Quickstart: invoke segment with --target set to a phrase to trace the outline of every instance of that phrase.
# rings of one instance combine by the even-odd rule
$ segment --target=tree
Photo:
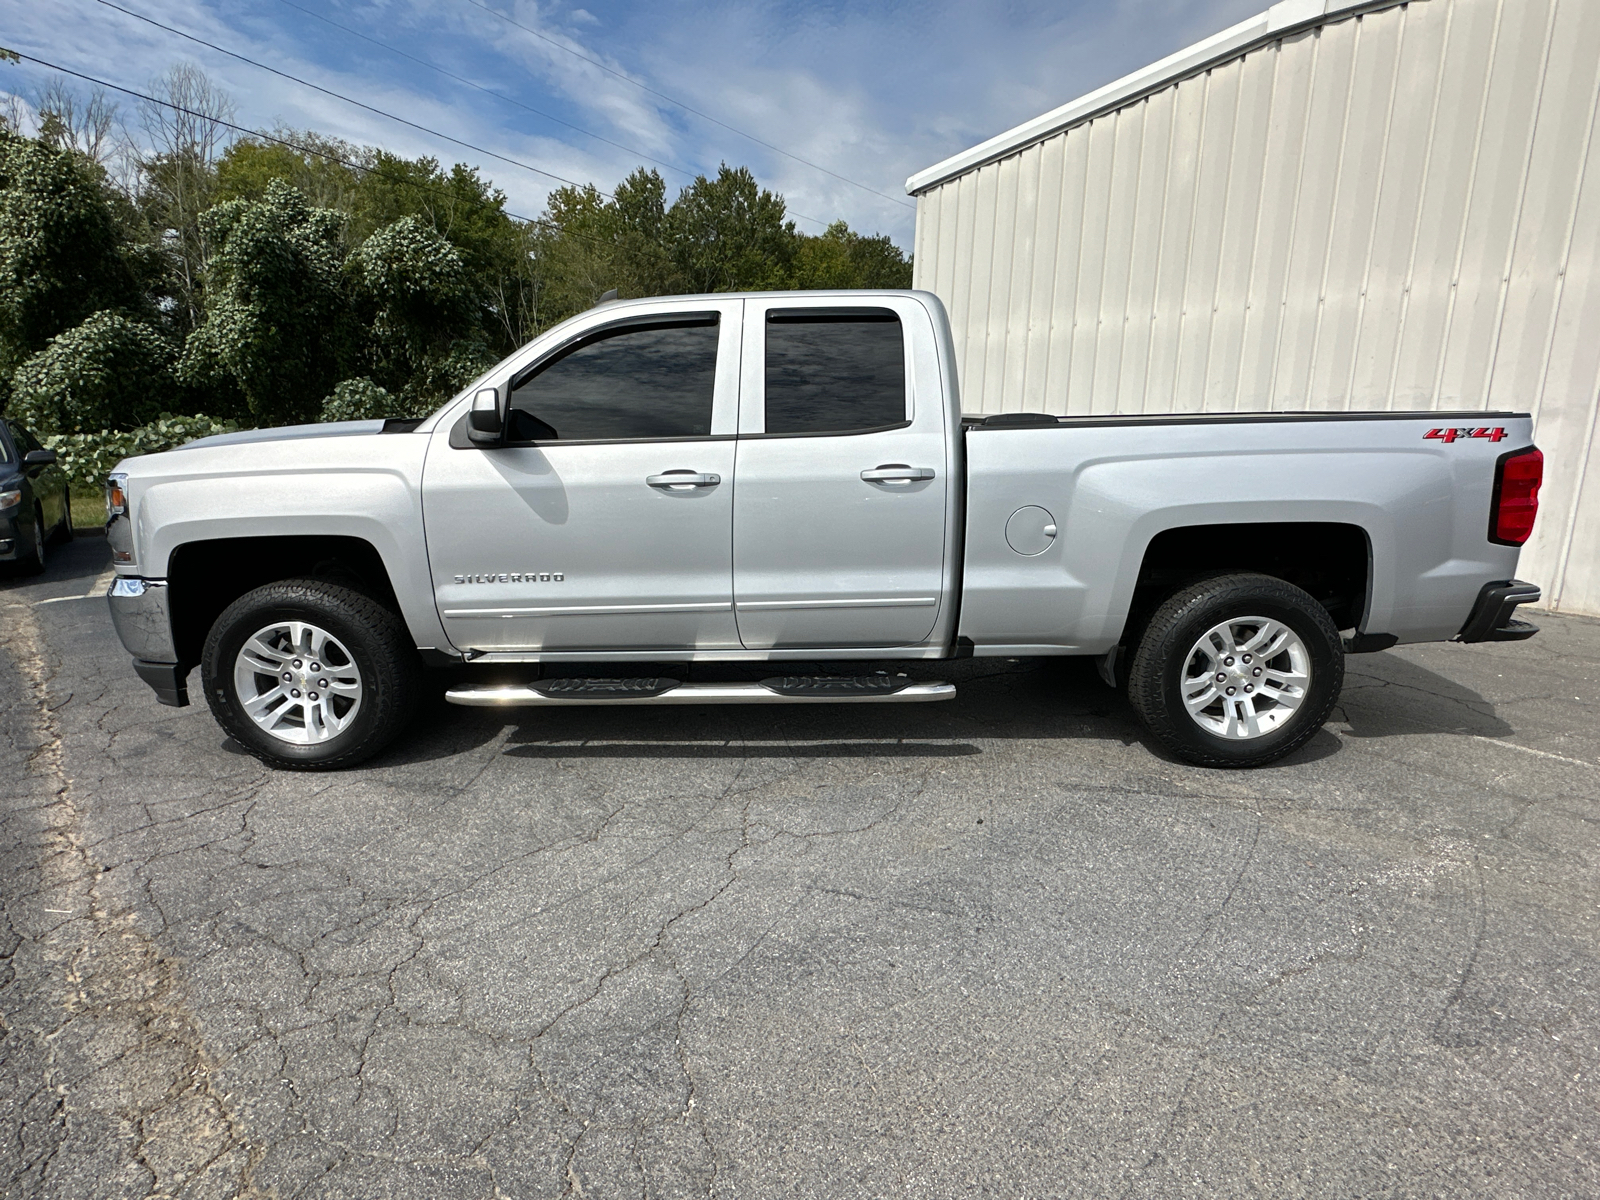
[[[593,187],[556,189],[549,197],[545,222],[532,234],[539,279],[538,299],[540,324],[543,328],[592,306],[604,292],[614,289],[625,298],[669,294],[686,290],[667,241],[665,184],[659,173],[638,168],[621,182],[608,201]]]
[[[406,159],[375,149],[367,159],[350,203],[352,233],[360,239],[404,217],[418,217],[457,250],[473,289],[478,322],[486,342],[502,355],[525,343],[536,331],[529,229],[504,213],[505,195],[481,178],[475,169],[458,163],[445,173],[433,158]]]
[[[44,349],[25,360],[15,371],[11,402],[8,411],[39,434],[69,434],[132,429],[150,422],[172,405],[175,381],[171,372],[175,355],[172,345],[152,326],[115,311],[100,311],[76,327],[56,335]]]
[[[406,216],[374,232],[351,254],[347,268],[365,326],[365,353],[371,382],[395,398],[401,411],[420,415],[431,410],[495,361],[477,322],[476,290],[458,249],[417,216]]]
[[[119,140],[116,136],[118,120],[118,107],[103,90],[96,88],[85,102],[62,79],[56,78],[39,93],[37,104],[40,121],[39,140],[53,148],[75,151],[96,164],[106,166],[117,152]]]
[[[798,288],[910,288],[912,279],[912,264],[887,235],[867,236],[852,232],[843,220],[830,225],[822,236],[800,236],[794,263],[794,286]]]
[[[40,143],[0,131],[0,382],[8,381],[16,365],[25,357],[44,348],[49,339],[103,309],[142,310],[145,306],[138,279],[125,252],[124,237],[97,169],[70,151],[52,149]]]
[[[313,206],[351,212],[360,183],[360,164],[371,157],[371,152],[342,140],[307,132],[282,129],[275,132],[276,142],[244,137],[227,146],[216,162],[215,202],[233,199],[260,200],[265,196],[267,185],[277,178],[298,189]]]
[[[260,201],[231,200],[208,210],[200,220],[200,233],[212,247],[204,320],[189,336],[179,367],[179,379],[196,386],[235,385],[252,415],[267,424],[314,420],[335,384],[348,375],[358,347],[343,251],[345,217],[335,211],[311,207],[295,188],[274,179]]]
[[[235,113],[231,98],[192,64],[178,64],[150,85],[155,101],[142,104],[141,115],[152,149],[140,159],[139,207],[148,226],[148,240],[161,248],[168,258],[174,300],[185,332],[199,324],[204,306],[202,290],[212,251],[200,217],[215,201],[216,161],[231,136],[226,124]]]
[[[683,190],[662,223],[673,259],[689,293],[787,288],[797,241],[793,223],[785,220],[786,207],[783,198],[759,186],[748,168],[731,169],[722,163],[715,181],[701,175]]]

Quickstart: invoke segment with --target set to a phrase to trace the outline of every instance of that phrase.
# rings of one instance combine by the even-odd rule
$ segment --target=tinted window
[[[10,461],[10,454],[8,444],[8,438],[6,437],[7,429],[6,423],[0,421],[0,463],[5,463]]]
[[[508,440],[515,442],[602,439],[643,439],[702,436],[710,433],[718,336],[717,318],[713,317],[615,328],[596,334],[541,365],[533,375],[517,384],[511,393],[508,417]]]
[[[900,424],[906,420],[905,378],[902,326],[893,312],[882,309],[862,309],[843,314],[820,314],[803,310],[769,311],[765,339],[765,431],[770,434],[844,433]]]

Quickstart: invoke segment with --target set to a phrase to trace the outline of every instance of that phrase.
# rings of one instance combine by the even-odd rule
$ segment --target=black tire
[[[1298,749],[1322,727],[1341,693],[1344,671],[1343,644],[1327,610],[1305,591],[1275,577],[1253,574],[1230,574],[1197,582],[1172,595],[1159,607],[1146,626],[1131,663],[1128,698],[1150,733],[1174,755],[1199,766],[1248,768],[1266,765]],[[1247,739],[1228,738],[1203,727],[1186,709],[1182,690],[1196,645],[1213,627],[1246,617],[1261,617],[1283,623],[1300,639],[1309,661],[1309,678],[1298,706],[1276,728]]]
[[[416,708],[421,691],[422,667],[402,618],[358,591],[317,580],[296,578],[259,587],[230,604],[211,627],[201,659],[202,682],[212,714],[226,733],[254,756],[275,767],[294,770],[334,770],[354,765],[381,751],[405,728]],[[279,739],[256,724],[243,709],[234,676],[235,663],[246,642],[259,631],[277,621],[301,621],[320,627],[343,644],[360,675],[362,697],[349,727],[323,741],[299,745]]]
[[[34,576],[44,573],[47,563],[47,539],[43,516],[42,506],[36,506],[31,553],[25,558],[18,560],[16,568],[18,574],[25,576]]]
[[[75,534],[72,517],[70,492],[64,494],[63,499],[64,508],[61,521],[55,531],[54,538],[55,544],[66,545],[73,541]]]

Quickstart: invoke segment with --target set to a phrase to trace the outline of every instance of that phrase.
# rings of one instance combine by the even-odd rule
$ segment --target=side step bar
[[[530,684],[470,685],[449,689],[445,697],[452,704],[483,707],[544,705],[647,704],[750,704],[930,702],[952,699],[957,693],[954,685],[943,682],[914,682],[904,675],[881,674],[855,677],[804,676],[776,677],[757,682],[687,683],[662,678],[614,679],[551,679]]]

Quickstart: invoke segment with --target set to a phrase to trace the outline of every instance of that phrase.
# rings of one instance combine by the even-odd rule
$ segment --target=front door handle
[[[722,479],[718,473],[698,473],[686,470],[676,470],[646,477],[646,484],[654,488],[669,489],[708,487],[719,485]]]
[[[936,476],[932,468],[915,468],[900,464],[884,464],[874,469],[864,470],[860,473],[861,480],[875,483],[898,482],[914,482],[931,480]]]

